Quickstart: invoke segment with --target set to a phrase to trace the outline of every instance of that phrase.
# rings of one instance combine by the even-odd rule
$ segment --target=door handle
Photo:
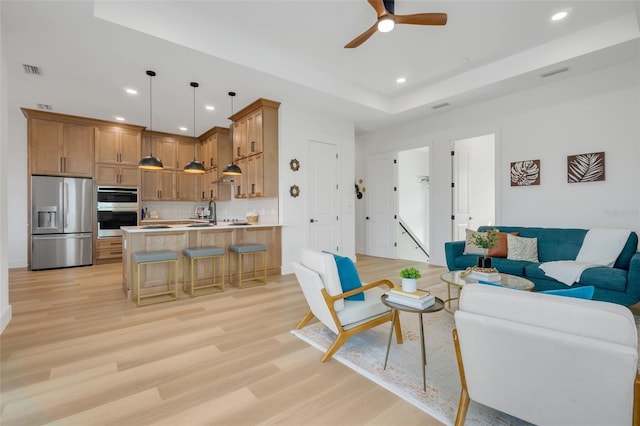
[[[371,219],[367,216],[366,219],[367,220]]]
[[[310,219],[310,223],[320,222],[318,221],[320,220],[313,219],[314,218]]]

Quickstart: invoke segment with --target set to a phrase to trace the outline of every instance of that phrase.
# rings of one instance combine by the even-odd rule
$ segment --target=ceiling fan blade
[[[420,14],[402,15],[395,15],[395,24],[404,24],[427,25],[445,25],[447,22],[447,13],[418,13]]]
[[[353,48],[357,47],[370,38],[377,30],[377,22],[376,22],[368,29],[354,39],[346,45],[343,47],[348,48]]]
[[[384,4],[383,0],[368,0],[369,4],[374,8],[378,17],[378,18],[384,15],[388,14],[388,13],[384,5]]]

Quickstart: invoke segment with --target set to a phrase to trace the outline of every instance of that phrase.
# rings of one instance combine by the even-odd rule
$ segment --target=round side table
[[[392,309],[392,321],[391,330],[389,336],[385,358],[384,369],[386,369],[389,354],[390,346],[396,321],[398,315],[398,311],[401,311],[418,314],[419,318],[420,336],[422,364],[423,388],[426,393],[426,357],[424,331],[422,314],[429,313],[434,313],[440,311],[444,308],[444,302],[439,298],[435,296],[435,303],[432,305],[424,309],[420,309],[388,301],[385,293],[381,298],[382,303]]]

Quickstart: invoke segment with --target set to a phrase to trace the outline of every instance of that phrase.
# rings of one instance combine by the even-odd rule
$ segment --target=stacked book
[[[499,272],[489,272],[473,271],[465,277],[465,280],[476,281],[487,281],[496,282],[501,280],[501,276]]]
[[[406,292],[399,288],[392,288],[387,293],[387,301],[417,309],[425,309],[435,304],[435,297],[427,291],[419,289],[414,292]]]

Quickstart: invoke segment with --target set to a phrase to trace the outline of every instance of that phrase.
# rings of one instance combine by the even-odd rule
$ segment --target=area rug
[[[349,339],[333,358],[419,408],[444,424],[454,424],[461,388],[451,332],[454,327],[453,315],[444,311],[423,315],[427,361],[427,392],[423,390],[421,367],[420,339],[418,315],[404,312],[400,315],[404,341],[403,345],[397,345],[394,338],[391,345],[387,369],[383,368],[390,325],[383,325],[359,334]],[[466,425],[527,425],[528,423],[472,401],[466,417]],[[291,333],[325,353],[336,335],[321,323],[317,322]],[[446,287],[443,283],[430,288],[432,293],[444,300],[446,296]]]

